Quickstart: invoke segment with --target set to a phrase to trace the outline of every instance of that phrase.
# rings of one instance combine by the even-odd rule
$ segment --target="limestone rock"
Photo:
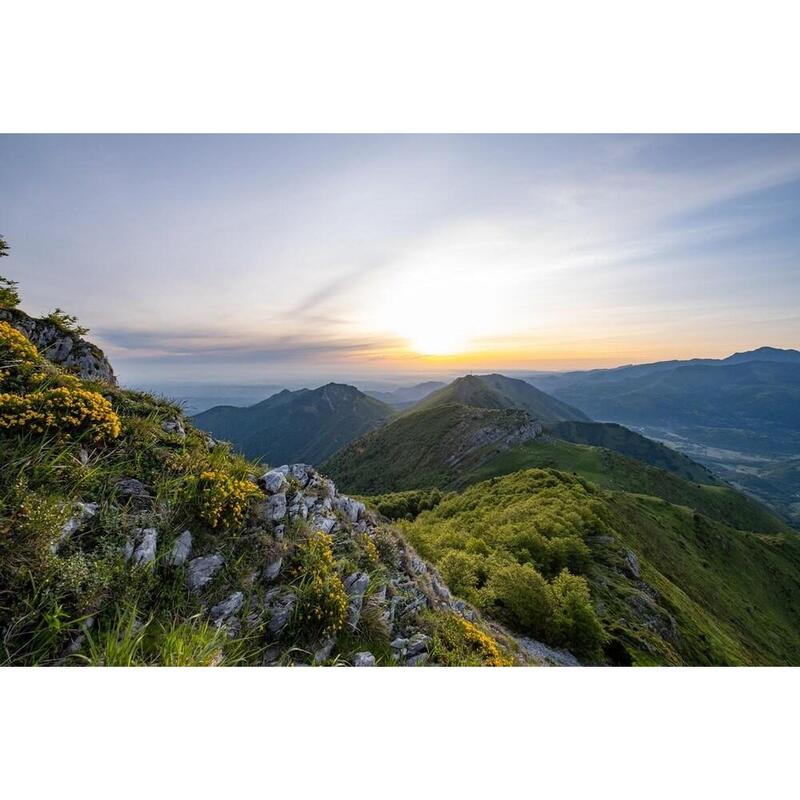
[[[268,626],[269,631],[275,635],[281,632],[288,622],[295,606],[296,598],[294,594],[290,592],[281,594],[277,594],[268,607],[270,614]]]
[[[167,561],[170,566],[182,566],[186,561],[191,553],[193,540],[192,533],[188,530],[184,530],[175,541]]]
[[[353,667],[372,667],[376,665],[376,660],[374,655],[368,651],[363,651],[355,654],[353,662]]]
[[[263,576],[266,581],[273,581],[279,575],[282,565],[282,558],[279,558],[269,563],[268,563],[264,570]]]
[[[286,497],[285,493],[281,492],[273,495],[268,500],[266,506],[266,514],[267,518],[273,521],[278,521],[283,519],[286,515],[287,510]]]
[[[209,615],[211,620],[215,625],[220,626],[230,617],[238,613],[242,606],[244,601],[244,595],[240,590],[232,594],[224,600],[212,607]]]
[[[260,482],[268,494],[276,494],[280,492],[285,492],[287,485],[286,476],[284,472],[280,469],[273,469],[267,472],[260,478]]]
[[[224,557],[220,554],[216,553],[211,555],[196,558],[189,562],[187,569],[187,584],[191,591],[198,591],[208,584],[222,567],[224,563]]]
[[[350,599],[347,618],[347,623],[352,630],[355,630],[360,619],[363,602],[363,597],[369,583],[369,576],[365,573],[357,572],[350,575],[344,582],[344,588]]]
[[[184,427],[179,419],[174,419],[172,420],[163,421],[161,425],[162,430],[167,433],[175,436],[181,439],[185,439],[186,435]]]
[[[132,557],[133,562],[138,565],[145,565],[153,563],[156,557],[157,539],[157,530],[154,528],[139,529],[139,541],[133,552]]]

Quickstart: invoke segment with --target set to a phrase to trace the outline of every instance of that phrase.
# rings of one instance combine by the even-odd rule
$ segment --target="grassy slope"
[[[577,478],[547,470],[528,470],[471,486],[459,495],[446,498],[433,510],[423,512],[416,521],[403,523],[404,533],[427,558],[440,565],[451,551],[498,553],[507,545],[502,538],[512,523],[533,526],[572,525],[569,533],[579,532],[591,549],[591,564],[587,571],[593,600],[613,647],[614,659],[620,659],[620,647],[638,664],[800,664],[800,633],[796,621],[800,612],[800,540],[795,533],[769,535],[738,531],[685,508],[654,498],[599,490]],[[569,492],[573,499],[564,501],[575,516],[591,506],[590,526],[579,525],[560,515],[561,523],[539,517],[545,507],[544,487],[552,475],[560,476],[560,491]],[[638,555],[640,579],[635,578],[625,564],[628,550]]]
[[[538,439],[500,454],[471,471],[462,474],[456,485],[463,486],[495,476],[499,476],[534,467],[555,469],[577,474],[603,488],[657,497],[677,505],[688,507],[738,528],[771,532],[785,532],[790,530],[782,520],[755,501],[729,487],[693,483],[667,472],[606,449],[555,440]]]
[[[430,486],[439,486],[451,484],[469,463],[475,463],[481,459],[487,448],[478,447],[467,460],[456,467],[449,466],[447,462],[471,436],[486,428],[511,432],[526,421],[525,413],[513,410],[472,408],[457,406],[438,406],[399,417],[383,427],[367,434],[338,452],[322,465],[322,471],[331,476],[344,491],[366,494],[374,494]]]
[[[546,432],[557,438],[573,443],[602,447],[667,471],[692,482],[714,485],[721,483],[708,469],[680,452],[615,423],[604,423],[573,421],[566,421],[546,426]]]

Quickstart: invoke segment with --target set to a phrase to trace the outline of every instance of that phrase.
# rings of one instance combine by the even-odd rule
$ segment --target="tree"
[[[20,303],[20,297],[16,288],[17,282],[4,277],[0,274],[0,308],[14,308]],[[8,255],[9,248],[7,243],[4,238],[0,235],[0,257]]]

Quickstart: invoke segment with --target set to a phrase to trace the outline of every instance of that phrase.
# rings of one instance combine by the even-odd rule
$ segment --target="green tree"
[[[600,647],[604,639],[604,632],[591,604],[589,586],[585,578],[571,574],[564,569],[551,583],[553,614],[552,629],[554,640],[567,647],[579,656],[594,658],[599,656]]]
[[[0,308],[14,308],[20,303],[20,297],[16,288],[17,282],[4,277],[0,275]],[[8,255],[9,248],[7,243],[4,238],[0,235],[0,257]]]
[[[551,627],[553,612],[552,592],[545,578],[530,564],[507,563],[500,566],[492,571],[485,589],[485,597],[495,614],[517,629],[529,633],[538,638],[546,638]]]

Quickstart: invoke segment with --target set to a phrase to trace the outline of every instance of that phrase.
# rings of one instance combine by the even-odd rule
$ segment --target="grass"
[[[491,583],[491,563],[531,563],[546,572],[534,533],[549,539],[576,535],[587,545],[590,557],[582,571],[589,583],[592,603],[605,632],[605,655],[615,663],[659,664],[800,664],[800,539],[791,531],[771,533],[738,530],[691,509],[649,496],[597,489],[582,478],[549,470],[532,469],[475,484],[401,526],[404,535],[451,579],[451,588],[460,584],[475,593],[469,598],[483,607],[487,614],[497,616],[491,602],[482,602],[481,592]],[[639,578],[632,574],[627,558],[632,551],[639,558]],[[454,555],[468,560],[459,564]]]

